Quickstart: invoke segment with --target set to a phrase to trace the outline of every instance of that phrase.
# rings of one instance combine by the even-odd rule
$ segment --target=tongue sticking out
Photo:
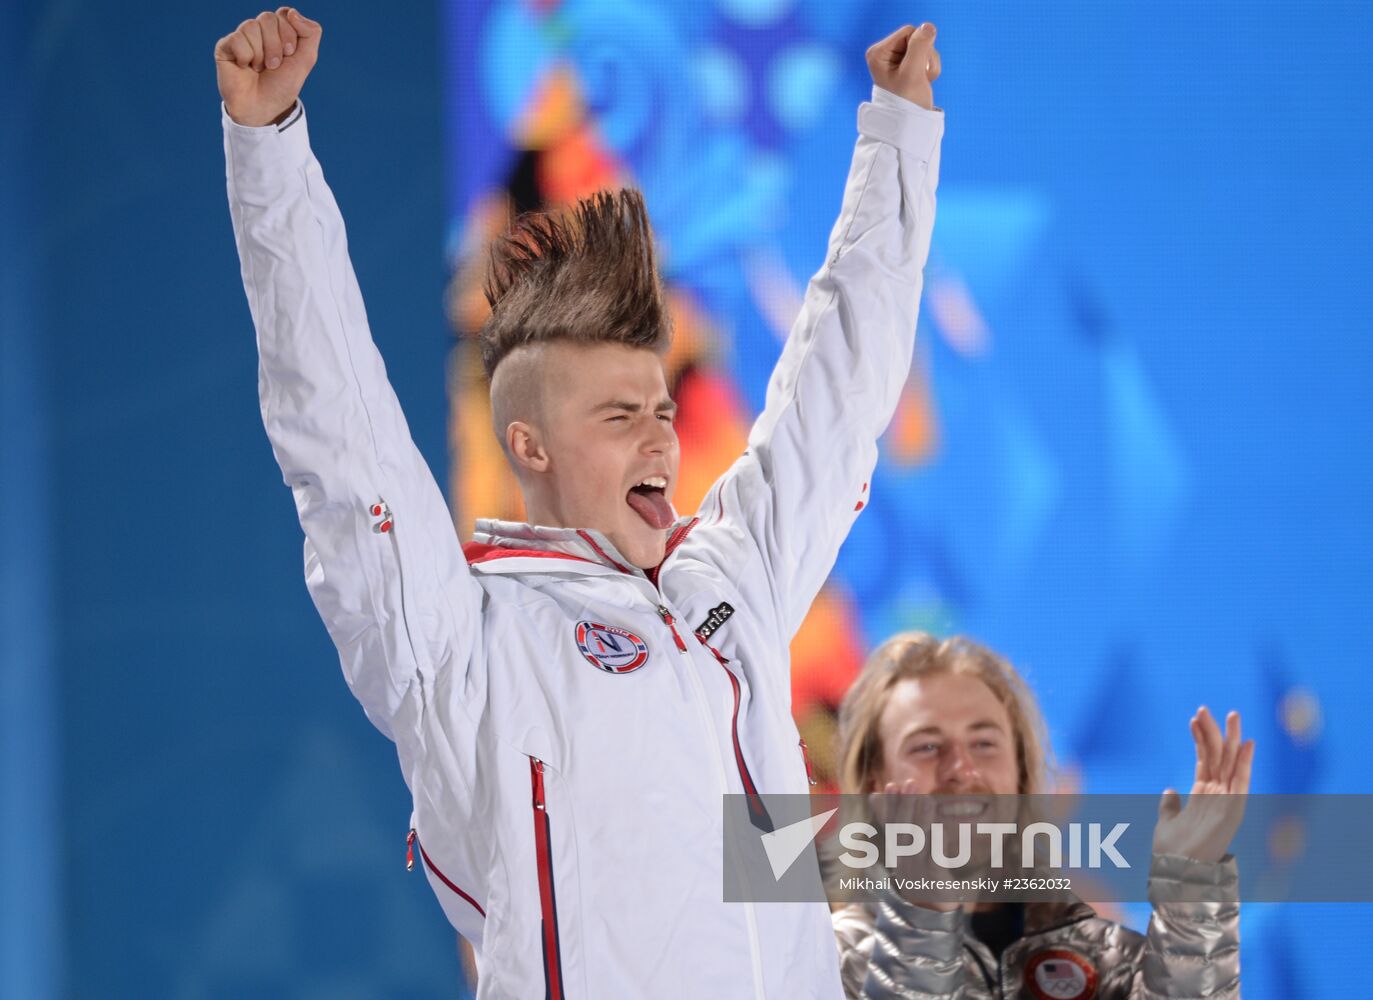
[[[657,489],[635,490],[630,491],[627,496],[627,503],[653,528],[661,530],[668,528],[673,520],[673,512],[663,492]]]

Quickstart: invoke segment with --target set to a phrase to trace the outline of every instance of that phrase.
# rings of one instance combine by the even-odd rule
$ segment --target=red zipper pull
[[[679,652],[686,652],[687,648],[683,640],[675,627],[674,619],[668,608],[664,605],[660,605],[657,610],[660,616],[671,632],[676,646]]]
[[[812,787],[818,784],[817,779],[815,778],[809,754],[807,745],[804,739],[800,739],[799,743],[802,753],[808,782]]]
[[[544,765],[542,761],[536,758],[530,758],[533,771],[533,807],[540,811],[545,811],[544,772]]]
[[[406,853],[406,871],[412,871],[414,867],[414,844],[417,836],[416,830],[412,828],[409,832],[406,839],[407,850]]]

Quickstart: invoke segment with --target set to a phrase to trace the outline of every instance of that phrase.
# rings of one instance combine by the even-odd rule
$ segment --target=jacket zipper
[[[657,609],[659,615],[671,633],[678,651],[684,653],[687,649],[686,644],[678,632],[675,627],[675,620],[670,611],[665,605],[659,605]]]
[[[551,830],[547,810],[544,781],[544,764],[540,759],[530,756],[534,830],[542,931],[541,935],[546,987],[545,1000],[562,1000],[563,996],[560,944],[558,931],[551,845]]]
[[[410,653],[418,673],[420,662],[418,654],[408,623],[408,603],[406,595],[404,564],[398,539],[394,530],[394,516],[383,498],[379,498],[378,502],[368,509],[384,519],[378,524],[374,525],[374,531],[389,536],[396,567],[396,573],[399,590],[401,617]]]
[[[698,635],[698,639],[713,655],[728,677],[733,692],[734,702],[731,724],[732,740],[736,763],[747,800],[751,820],[754,826],[764,832],[772,832],[775,828],[751,776],[744,757],[739,732],[738,721],[741,708],[741,685],[736,675],[729,668],[727,659],[716,649]]]
[[[807,779],[809,786],[816,786],[818,783],[814,775],[811,761],[805,740],[803,738],[798,740],[802,755]]]
[[[411,655],[417,667],[419,663],[418,655],[408,622],[408,604],[406,596],[404,565],[394,527],[394,516],[384,499],[380,499],[369,508],[369,512],[384,519],[373,528],[378,533],[387,535],[390,539],[393,554],[395,559],[397,579],[400,593],[401,618]],[[426,865],[448,888],[475,908],[484,919],[486,915],[482,906],[471,896],[446,877],[430,860],[421,843],[420,852]],[[413,846],[417,838],[417,832],[412,828],[407,837],[407,871],[413,870],[414,863]]]
[[[669,538],[666,544],[663,558],[658,566],[646,571],[646,575],[655,588],[658,586],[658,578],[662,567],[673,552],[685,539],[699,522],[700,517],[694,517],[691,521],[677,529]]]
[[[973,958],[987,986],[990,995],[998,1000],[1003,996],[999,979],[1000,963],[998,959],[998,978],[994,981],[991,973],[976,950],[969,943],[965,942],[964,947]]]
[[[400,594],[401,618],[412,657],[418,667],[419,661],[413,638],[410,632],[408,620],[408,605],[405,588],[404,561],[401,556],[398,540],[394,531],[394,516],[384,500],[380,500],[369,509],[373,514],[385,518],[373,528],[377,533],[389,535],[396,564],[396,571]],[[420,852],[425,864],[448,888],[475,908],[482,917],[486,916],[484,909],[475,899],[445,876],[431,860],[420,843]],[[417,832],[412,828],[407,837],[407,871],[412,871],[414,866],[413,848],[417,838]]]
[[[715,763],[715,773],[719,780],[719,795],[729,794],[729,783],[725,776],[725,763],[719,755],[715,724],[707,707],[710,703],[704,685],[694,669],[687,669],[687,677],[696,692],[695,705],[706,740],[707,757]],[[766,996],[763,980],[761,956],[762,949],[758,942],[758,923],[752,902],[744,902],[744,925],[748,930],[748,955],[754,976],[754,996],[759,1000]],[[677,641],[678,651],[687,652],[687,645],[681,638],[671,620],[673,616],[665,604],[659,604],[658,613]]]
[[[483,907],[469,894],[460,888],[443,874],[433,863],[420,843],[419,845],[421,856],[426,867],[453,892],[468,903],[485,919],[486,914]],[[413,827],[409,832],[406,839],[406,871],[413,871],[414,865],[414,848],[417,842],[417,832]]]

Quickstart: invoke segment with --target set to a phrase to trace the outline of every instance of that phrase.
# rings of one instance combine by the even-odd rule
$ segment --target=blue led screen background
[[[796,721],[824,763],[836,704],[870,646],[902,628],[970,633],[1009,655],[1041,695],[1058,757],[1060,788],[1149,792],[1186,781],[1192,753],[1185,722],[1198,704],[1240,709],[1259,744],[1256,791],[1363,790],[1369,654],[1361,644],[1373,591],[1372,473],[1361,457],[1373,430],[1373,353],[1365,294],[1373,263],[1373,201],[1360,177],[1373,146],[1353,96],[1369,83],[1368,11],[1353,5],[1049,5],[845,3],[761,0],[642,4],[619,0],[453,4],[449,15],[448,166],[453,325],[468,335],[481,324],[479,248],[514,210],[551,208],[605,186],[642,188],[660,240],[679,333],[667,366],[682,408],[683,514],[737,454],[808,278],[819,266],[851,151],[856,106],[869,92],[863,49],[907,19],[937,23],[945,73],[934,89],[947,118],[937,220],[922,305],[916,363],[856,528],[793,650]],[[1369,923],[1367,912],[1252,906],[1245,916],[1245,994],[1289,997],[1297,982],[1335,985]],[[468,340],[452,364],[452,495],[461,529],[480,513],[520,516],[519,499],[480,417],[485,401]]]
[[[372,328],[417,444],[453,501],[457,526],[516,510],[460,332],[481,321],[471,261],[509,211],[624,182],[643,187],[660,237],[679,337],[669,364],[682,412],[684,510],[740,448],[807,279],[820,265],[868,85],[863,49],[903,21],[938,23],[945,72],[934,91],[947,116],[938,215],[911,377],[852,537],[793,649],[797,719],[813,750],[827,746],[833,706],[872,643],[903,627],[970,633],[1006,653],[1030,678],[1048,714],[1064,787],[1152,793],[1190,778],[1187,719],[1198,704],[1240,709],[1258,742],[1257,791],[1369,792],[1373,510],[1373,196],[1370,192],[1373,7],[1364,2],[892,3],[887,0],[449,0],[384,9],[361,0],[329,0],[323,54],[305,89],[311,142],[340,205]],[[254,339],[229,223],[211,44],[256,9],[221,0],[176,11],[82,0],[20,0],[0,5],[0,489],[0,997],[422,998],[465,996],[458,947],[423,876],[403,863],[411,805],[392,747],[359,711],[302,581],[300,525],[260,424]],[[1243,911],[1245,997],[1271,1000],[1363,993],[1371,906],[1249,906]]]

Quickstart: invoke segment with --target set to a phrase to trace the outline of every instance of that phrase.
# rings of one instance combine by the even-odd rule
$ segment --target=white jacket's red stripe
[[[547,811],[543,776],[544,766],[542,761],[531,757],[531,781],[533,794],[534,828],[542,929],[542,946],[547,1000],[559,1000],[563,997],[561,960],[551,848],[551,832]]]
[[[758,792],[745,760],[739,735],[739,717],[741,706],[741,686],[738,678],[728,666],[728,660],[714,647],[697,635],[698,640],[712,653],[729,679],[732,688],[734,701],[731,724],[733,747],[736,763],[747,800],[751,819],[756,827],[767,832],[773,831],[773,823]]]
[[[518,558],[562,559],[595,564],[592,560],[571,554],[535,549],[517,549],[475,542],[470,542],[463,546],[463,552],[471,566],[497,559]]]

